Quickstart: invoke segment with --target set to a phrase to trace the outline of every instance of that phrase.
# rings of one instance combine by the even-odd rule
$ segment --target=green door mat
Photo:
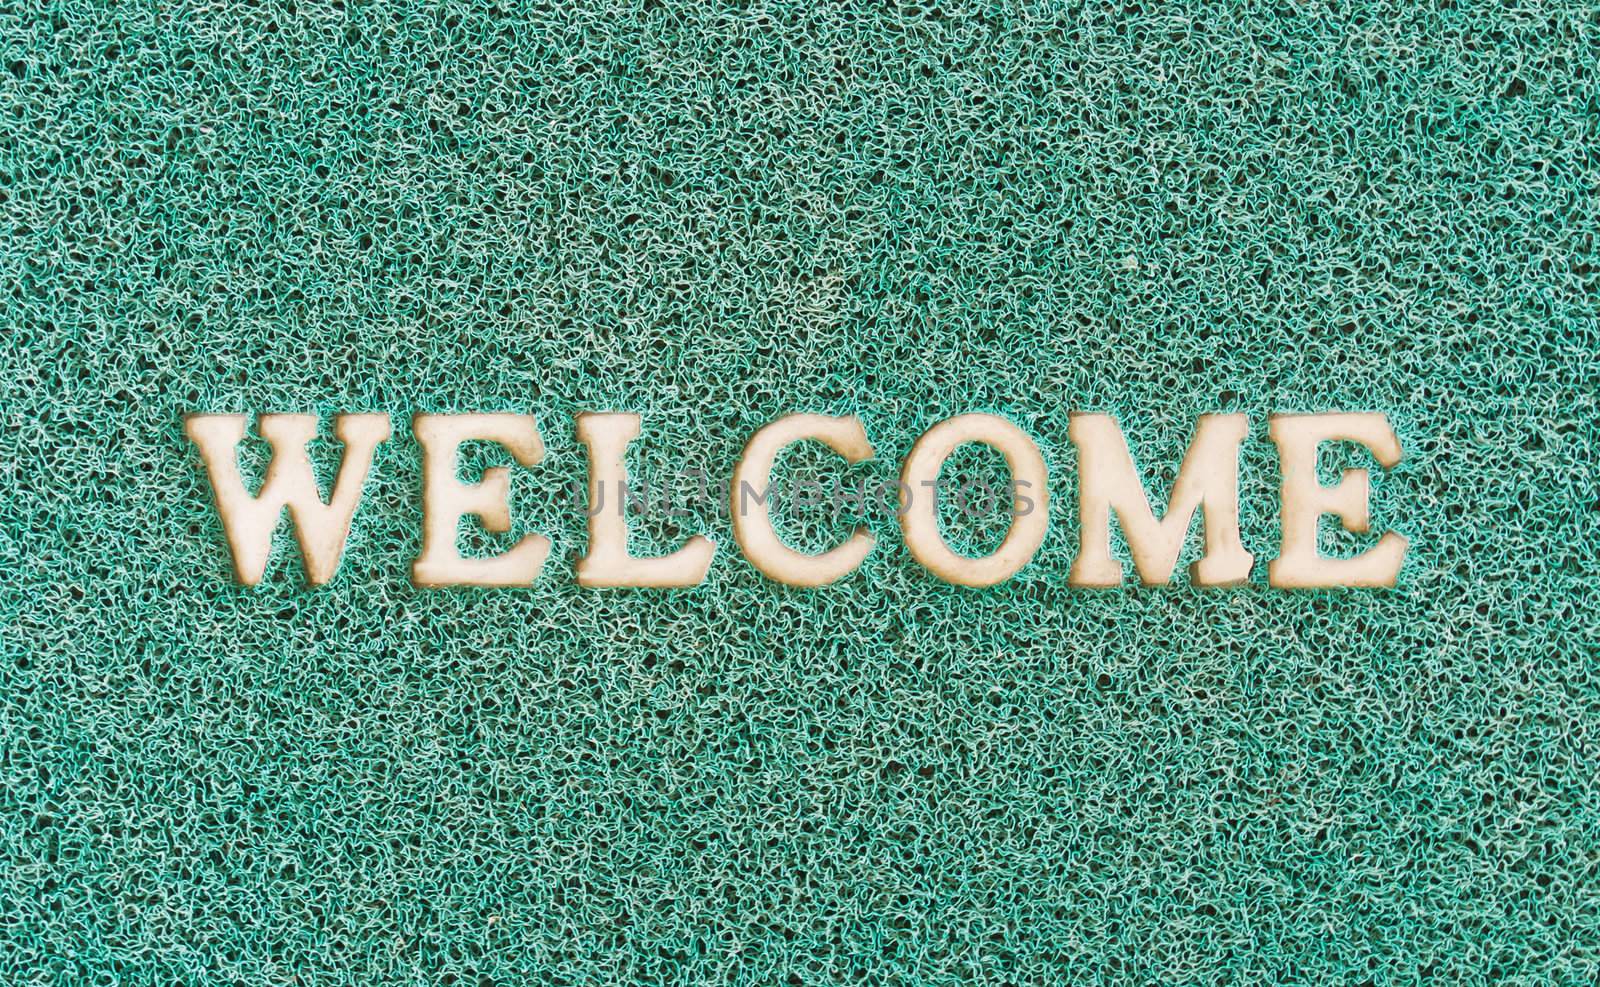
[[[0,983],[21,985],[1258,984],[1593,984],[1600,976],[1600,283],[1600,20],[1592,3],[965,4],[692,2],[45,2],[0,8]],[[577,414],[639,412],[632,475],[705,479],[719,503],[748,438],[789,412],[860,416],[877,456],[853,465],[814,443],[785,450],[774,478],[892,483],[918,435],[952,414],[999,414],[1036,440],[1051,474],[1050,529],[1030,566],[986,590],[942,583],[911,558],[892,512],[779,504],[772,515],[790,546],[819,552],[864,526],[878,542],[858,571],[820,590],[775,584],[739,554],[725,506],[652,513],[630,525],[636,554],[661,554],[702,533],[718,544],[705,583],[687,590],[580,589],[573,575],[588,526],[568,487],[588,474]],[[1159,506],[1202,413],[1244,412],[1239,514],[1256,567],[1243,587],[1198,589],[1183,572],[1202,550],[1196,523],[1170,587],[1068,588],[1078,535],[1070,414],[1113,413]],[[336,467],[335,412],[391,415],[337,575],[310,587],[286,523],[259,586],[240,586],[185,414],[298,411],[324,416],[311,456],[325,485]],[[551,538],[549,563],[527,589],[418,589],[422,463],[409,415],[470,410],[536,415],[545,459],[510,471],[511,531],[462,526],[464,554],[501,553],[530,531]],[[1397,588],[1286,592],[1265,579],[1279,548],[1278,461],[1268,415],[1339,410],[1385,413],[1406,453],[1392,470],[1349,443],[1324,448],[1321,469],[1371,468],[1371,533],[1322,526],[1326,553],[1353,555],[1391,528],[1410,539]],[[982,556],[1005,537],[1006,512],[940,508],[951,545]],[[1005,479],[997,453],[966,445],[946,474]],[[462,477],[514,461],[503,447],[466,446]],[[267,447],[249,438],[241,468],[259,478]]]

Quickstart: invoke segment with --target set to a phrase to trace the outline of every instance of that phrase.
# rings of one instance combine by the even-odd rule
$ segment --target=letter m
[[[1079,449],[1081,549],[1068,577],[1073,586],[1112,587],[1123,582],[1123,567],[1110,554],[1110,514],[1117,514],[1141,581],[1152,586],[1168,583],[1196,511],[1204,512],[1204,554],[1190,570],[1194,585],[1214,586],[1238,584],[1247,580],[1254,557],[1243,547],[1239,527],[1238,490],[1238,452],[1248,428],[1243,414],[1201,415],[1170,494],[1167,513],[1158,520],[1150,506],[1138,471],[1117,422],[1107,414],[1072,414],[1068,433]]]
[[[336,572],[377,446],[391,435],[386,414],[350,414],[336,416],[335,432],[345,448],[331,496],[326,503],[321,498],[306,447],[317,431],[317,417],[305,414],[262,414],[257,429],[273,451],[263,483],[255,496],[248,494],[240,474],[237,449],[247,430],[247,415],[195,414],[185,418],[185,432],[196,445],[209,474],[221,520],[229,544],[238,581],[248,586],[260,583],[268,563],[273,535],[285,506],[289,510],[309,584],[325,584]]]

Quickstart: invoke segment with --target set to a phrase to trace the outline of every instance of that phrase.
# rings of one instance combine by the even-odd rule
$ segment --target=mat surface
[[[1596,13],[1587,2],[1188,5],[505,3],[17,4],[0,13],[0,848],[0,979],[9,984],[316,984],[1593,983],[1600,974],[1600,548]],[[858,467],[797,449],[779,471],[888,480],[923,429],[959,411],[1002,413],[1039,441],[1055,483],[1051,531],[1034,563],[1008,584],[979,592],[940,584],[910,559],[892,517],[866,517],[880,544],[858,573],[824,591],[777,587],[737,554],[725,514],[637,526],[638,549],[661,552],[702,531],[720,544],[707,583],[689,592],[584,591],[573,582],[585,521],[560,495],[586,473],[572,418],[585,409],[641,412],[638,472],[700,469],[723,484],[751,432],[790,410],[860,414],[879,456]],[[1203,411],[1249,413],[1242,468],[1244,540],[1261,562],[1244,589],[1068,590],[1076,533],[1069,410],[1115,412],[1159,500]],[[286,525],[262,586],[238,587],[184,413],[290,411],[393,413],[338,577],[308,588]],[[1380,410],[1391,416],[1407,457],[1374,477],[1373,522],[1412,540],[1398,590],[1289,594],[1264,584],[1277,537],[1277,463],[1265,419],[1275,411]],[[527,591],[418,591],[407,577],[419,546],[419,456],[407,420],[417,410],[533,412],[550,454],[512,481],[516,532],[544,531],[556,545],[541,580]],[[810,550],[835,543],[857,519],[782,515],[786,538]],[[1005,528],[995,517],[954,523],[951,538],[979,552]],[[1334,448],[1327,468],[1371,462]]]

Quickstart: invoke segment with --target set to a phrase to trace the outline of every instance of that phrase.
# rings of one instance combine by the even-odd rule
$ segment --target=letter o
[[[950,583],[973,587],[991,586],[1007,580],[1030,561],[1042,543],[1048,528],[1048,471],[1038,447],[1028,435],[1006,419],[990,414],[973,413],[956,416],[935,424],[919,438],[902,466],[901,482],[911,492],[900,519],[904,540],[914,558],[939,578]],[[1013,502],[1011,527],[1000,547],[986,558],[970,558],[950,550],[939,529],[937,503],[932,489],[946,460],[959,446],[973,442],[985,444],[1004,454],[1015,488],[1028,490],[1032,509],[1023,512]]]

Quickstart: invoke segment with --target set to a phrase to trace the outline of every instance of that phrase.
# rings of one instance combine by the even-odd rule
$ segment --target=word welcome
[[[1116,515],[1138,577],[1146,585],[1168,584],[1196,513],[1202,518],[1204,551],[1189,571],[1194,586],[1229,586],[1246,582],[1255,560],[1240,541],[1237,456],[1249,427],[1245,414],[1201,414],[1160,518],[1153,509],[1116,419],[1106,414],[1071,414],[1068,435],[1078,451],[1080,544],[1067,581],[1074,587],[1114,587],[1124,582],[1124,565],[1111,554],[1111,515]],[[903,538],[912,556],[937,577],[954,584],[983,588],[1008,580],[1032,560],[1048,531],[1048,472],[1036,442],[1014,424],[993,414],[964,414],[936,423],[919,438],[902,465],[895,503]],[[238,447],[249,425],[246,414],[191,414],[184,424],[207,469],[239,582],[255,586],[266,571],[273,535],[287,507],[310,584],[325,584],[336,572],[378,445],[391,435],[387,414],[336,414],[335,434],[345,447],[331,493],[323,499],[306,449],[318,429],[315,415],[260,414],[256,428],[272,449],[265,477],[256,494],[248,493],[238,468]],[[1386,469],[1401,461],[1401,444],[1383,413],[1336,413],[1272,415],[1268,428],[1281,460],[1281,546],[1268,568],[1268,584],[1278,588],[1393,587],[1408,544],[1404,536],[1388,531],[1363,553],[1345,559],[1318,552],[1319,521],[1330,514],[1352,533],[1369,531],[1369,477],[1365,468],[1346,469],[1337,483],[1325,487],[1316,475],[1319,448],[1329,442],[1359,443]],[[539,576],[551,549],[549,538],[532,533],[498,556],[465,557],[456,540],[461,519],[473,516],[490,532],[510,531],[509,466],[487,468],[475,483],[458,480],[459,451],[466,442],[498,443],[523,467],[536,466],[545,449],[534,416],[507,413],[415,414],[411,427],[422,452],[422,547],[410,573],[417,586],[527,586]],[[769,494],[776,457],[793,442],[817,441],[853,465],[875,455],[859,418],[793,413],[762,428],[747,442],[729,485],[732,525],[740,551],[757,569],[776,582],[805,587],[827,586],[853,572],[875,548],[874,536],[861,527],[831,550],[812,554],[789,548],[772,525]],[[669,554],[637,557],[628,551],[628,511],[603,509],[605,487],[628,490],[627,450],[640,433],[639,414],[612,412],[578,414],[575,433],[589,455],[588,552],[576,566],[576,581],[583,587],[690,587],[704,581],[718,546],[697,534]],[[989,555],[974,559],[951,550],[939,528],[937,496],[918,497],[916,490],[937,491],[941,467],[957,448],[969,443],[985,444],[1003,454],[1012,479],[1005,492],[1012,500],[1010,524],[1002,544]]]

